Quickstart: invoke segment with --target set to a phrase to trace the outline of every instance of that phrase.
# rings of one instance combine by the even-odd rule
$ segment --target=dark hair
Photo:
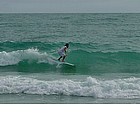
[[[65,46],[69,47],[69,44],[67,43],[66,42]]]

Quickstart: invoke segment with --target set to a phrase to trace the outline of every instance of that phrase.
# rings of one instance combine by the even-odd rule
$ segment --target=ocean
[[[132,14],[120,13],[116,14],[90,13],[57,14],[41,13],[39,14],[36,13],[32,14],[0,14],[0,103],[24,103],[65,104],[99,104],[113,104],[120,103],[118,104],[130,103],[128,104],[140,103],[140,14]],[[59,65],[53,60],[59,57],[57,51],[66,44],[64,43],[69,43],[70,46],[68,50],[68,54],[65,61],[74,64],[74,66],[66,65]]]

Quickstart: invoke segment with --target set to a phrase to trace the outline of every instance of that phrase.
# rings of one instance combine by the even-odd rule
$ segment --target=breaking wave
[[[139,66],[140,58],[140,53],[132,52],[91,52],[84,50],[78,49],[76,50],[72,50],[69,52],[69,56],[65,59],[69,62],[75,64],[76,68],[72,71],[70,72],[74,73],[83,74],[104,73],[140,73],[140,64]],[[34,71],[38,70],[38,67],[41,67],[41,70],[52,71],[56,72],[57,71],[56,64],[57,66],[56,58],[58,57],[57,52],[54,56],[53,54],[49,52],[39,51],[38,49],[32,48],[30,49],[13,51],[9,52],[4,51],[0,52],[0,65],[1,69],[8,69],[9,66],[18,67],[18,70],[23,67],[28,68],[29,71],[32,71],[32,67],[34,67]],[[64,73],[67,72],[68,68],[66,66],[61,68]],[[69,69],[73,69],[71,68],[69,68]]]
[[[51,80],[39,80],[35,78],[32,77],[32,78],[20,76],[1,76],[0,79],[0,94],[16,94],[20,93],[29,94],[36,94],[55,95],[78,96],[83,96],[97,98],[139,98],[140,96],[140,78],[135,78],[135,77],[123,79],[103,80],[92,77],[87,77],[86,79],[78,80],[67,79]]]

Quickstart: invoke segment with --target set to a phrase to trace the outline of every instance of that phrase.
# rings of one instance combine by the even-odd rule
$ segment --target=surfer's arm
[[[65,55],[67,51],[67,50],[66,46],[64,49]]]

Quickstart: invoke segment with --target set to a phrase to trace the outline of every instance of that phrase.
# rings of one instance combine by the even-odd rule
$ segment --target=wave
[[[56,64],[56,58],[54,57],[50,54],[50,55],[45,52],[39,52],[39,50],[35,48],[30,48],[32,49],[23,50],[19,50],[10,52],[6,52],[4,51],[0,52],[0,66],[4,66],[15,65],[19,64],[21,62],[26,62],[30,64],[35,63],[43,63]]]
[[[58,71],[57,65],[56,58],[59,55],[53,55],[48,51],[49,52],[40,51],[37,49],[31,48],[31,49],[12,51],[13,52],[8,52],[4,51],[0,52],[0,64],[1,70],[11,69],[11,67],[15,68],[19,70],[25,69],[28,71],[32,72],[32,70],[35,71],[39,72],[40,68],[40,71],[61,72],[65,73],[66,72],[76,73],[83,74],[107,73],[140,73],[140,64],[139,66],[140,58],[140,53],[132,52],[93,52],[86,50],[81,49],[73,50],[70,51],[66,60],[67,61],[71,63],[75,64],[76,67],[74,68],[66,66],[61,66]]]
[[[24,50],[32,48],[38,48],[40,50],[47,51],[52,50],[59,47],[60,46],[64,45],[64,44],[63,42],[57,43],[42,42],[40,41],[28,41],[24,42],[20,41],[2,41],[4,42],[0,42],[0,51],[5,51],[7,52],[20,50]]]
[[[0,51],[5,51],[7,52],[20,50],[24,50],[32,48],[36,48],[42,51],[47,51],[51,52],[55,51],[59,48],[63,46],[66,43],[64,42],[53,42],[35,41],[0,41]],[[134,45],[130,46],[129,44],[125,46],[126,45],[122,46],[122,44],[114,44],[107,42],[94,42],[96,43],[91,42],[87,43],[69,42],[70,44],[70,50],[83,50],[91,52],[100,52],[98,51],[105,52],[114,52],[123,51],[136,52],[140,52],[139,46],[138,45]]]
[[[27,94],[35,94],[42,95],[40,94],[51,95],[57,95],[76,96],[80,96],[98,98],[126,98],[130,99],[135,98],[140,98],[140,78],[134,78],[136,77],[123,79],[103,80],[92,77],[87,77],[86,79],[78,80],[62,79],[49,81],[45,80],[39,80],[32,77],[32,78],[20,76],[0,76],[0,94],[18,94],[22,93]]]

